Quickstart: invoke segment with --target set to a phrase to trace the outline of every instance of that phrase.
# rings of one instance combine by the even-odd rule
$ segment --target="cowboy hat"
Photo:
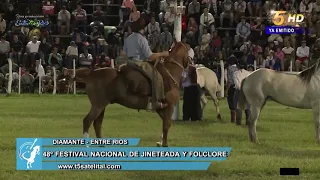
[[[144,18],[140,17],[139,19],[133,22],[132,23],[131,28],[133,32],[138,32],[146,27],[146,23]]]

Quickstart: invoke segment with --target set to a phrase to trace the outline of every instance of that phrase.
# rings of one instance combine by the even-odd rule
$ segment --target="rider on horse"
[[[160,58],[169,56],[169,52],[167,51],[162,52],[158,53],[153,53],[151,50],[148,42],[144,35],[143,35],[146,24],[145,20],[143,18],[139,18],[138,20],[132,23],[131,28],[133,33],[127,37],[124,41],[123,53],[122,51],[121,54],[122,56],[126,56],[128,58],[127,61],[129,63],[134,63],[141,62],[146,60],[151,61],[155,61]],[[147,109],[151,109],[156,110],[156,109],[163,108],[167,106],[167,104],[161,104],[160,99],[154,98],[149,98],[149,102],[148,107]],[[152,77],[152,86],[155,87],[155,79],[156,78]],[[156,94],[156,88],[152,88],[152,95]]]

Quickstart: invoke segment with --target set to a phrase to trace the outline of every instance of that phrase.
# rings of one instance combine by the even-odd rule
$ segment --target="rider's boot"
[[[236,114],[235,110],[231,110],[230,112],[231,118],[231,123],[235,123]]]
[[[168,105],[167,103],[163,103],[158,101],[153,101],[152,98],[149,98],[149,104],[148,102],[147,110],[150,110],[155,111],[159,109],[162,109],[168,106]]]
[[[242,110],[241,109],[237,109],[236,112],[236,123],[237,125],[241,125],[242,114]]]

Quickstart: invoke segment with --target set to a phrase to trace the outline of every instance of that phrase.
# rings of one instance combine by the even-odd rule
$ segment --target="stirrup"
[[[148,112],[149,112],[153,110],[152,103],[151,106],[149,101],[146,108],[147,113]]]

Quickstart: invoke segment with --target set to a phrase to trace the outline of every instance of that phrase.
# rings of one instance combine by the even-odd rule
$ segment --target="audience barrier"
[[[9,57],[8,61],[9,69],[9,76],[7,92],[9,94],[11,94],[12,88],[13,75],[12,66],[12,61]],[[223,60],[220,60],[221,76],[220,82],[221,82],[220,86],[223,87],[225,86],[225,81],[227,81],[227,70],[224,66]],[[56,68],[54,67],[52,68],[53,74],[53,93],[51,94],[56,94],[57,90],[57,77]],[[19,76],[18,83],[18,94],[22,93],[21,92],[21,67],[19,67],[19,71],[18,72]],[[284,73],[297,74],[293,72],[293,63],[294,62],[290,61],[289,71],[288,71]],[[42,92],[42,88],[41,77],[39,77],[39,82],[38,93],[41,94]],[[76,70],[76,61],[74,58],[73,63],[73,77],[75,76]],[[224,88],[221,88],[220,95],[218,96],[223,98],[225,95]],[[74,81],[73,84],[73,94],[76,94],[76,81]],[[114,59],[111,59],[111,68],[115,68]],[[258,62],[254,61],[254,70],[258,69],[257,68],[257,63]],[[179,110],[179,104],[177,102],[175,109],[175,113],[178,108]],[[177,114],[176,113],[174,119],[177,119]]]
[[[9,57],[7,60],[8,61],[9,69],[9,74],[8,83],[7,94],[11,94],[12,90],[13,74],[12,65],[12,61]],[[57,76],[56,67],[52,67],[53,77],[53,91],[52,93],[53,95],[57,93]],[[21,94],[21,85],[22,69],[23,68],[19,67],[18,72],[18,89],[17,93],[20,94]],[[42,94],[42,88],[41,77],[39,77],[38,92],[39,95]],[[76,61],[77,60],[73,59],[73,78],[75,77],[76,71]],[[76,91],[76,81],[74,81],[73,84],[73,92],[74,96],[77,92]],[[111,68],[115,68],[114,60],[112,58],[111,61]],[[40,63],[42,62],[40,58]]]

